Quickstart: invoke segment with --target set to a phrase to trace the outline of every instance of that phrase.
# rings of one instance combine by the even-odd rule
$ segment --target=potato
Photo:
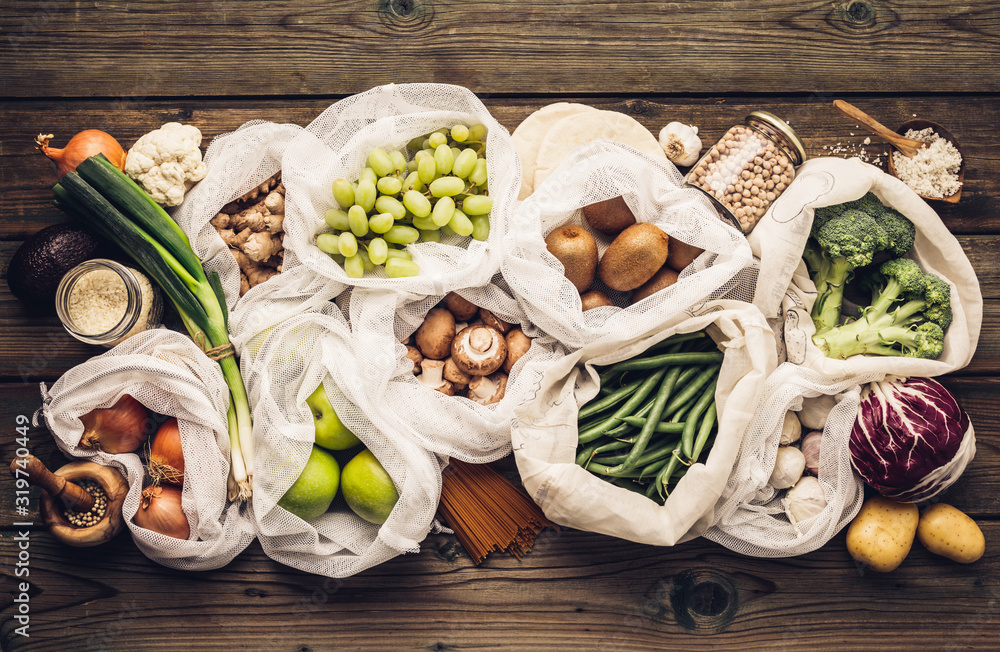
[[[926,509],[920,518],[917,533],[919,540],[929,552],[942,556],[963,564],[973,563],[982,557],[985,551],[985,539],[983,533],[974,520],[958,509],[943,503],[937,503]]]
[[[897,568],[909,553],[917,530],[919,519],[919,511],[915,504],[898,502],[879,496],[867,501],[848,529],[847,538],[848,553],[857,561],[867,565],[877,572],[889,572]]]

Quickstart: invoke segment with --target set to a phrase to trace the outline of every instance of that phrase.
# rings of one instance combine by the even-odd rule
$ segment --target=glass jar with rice
[[[66,331],[80,341],[110,348],[133,335],[157,326],[162,315],[162,299],[158,289],[139,271],[109,259],[95,259],[84,262],[67,272],[57,289],[56,302],[57,313]]]

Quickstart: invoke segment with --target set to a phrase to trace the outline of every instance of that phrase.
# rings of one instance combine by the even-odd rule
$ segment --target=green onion
[[[191,336],[204,348],[215,348],[229,345],[227,308],[217,274],[207,277],[186,236],[174,220],[130,179],[111,165],[101,154],[83,161],[74,172],[68,172],[53,190],[57,207],[77,217],[88,226],[127,252],[163,290],[174,305]],[[231,449],[229,496],[231,500],[247,500],[251,497],[253,469],[252,426],[248,399],[235,356],[226,356],[218,361],[231,395],[231,405],[227,414]]]

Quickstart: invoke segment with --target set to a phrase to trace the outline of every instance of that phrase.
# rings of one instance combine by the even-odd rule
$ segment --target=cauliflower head
[[[181,204],[185,193],[197,182],[205,177],[207,169],[203,161],[200,146],[202,136],[200,130],[194,126],[171,122],[139,138],[127,154],[124,172],[136,181],[159,204],[169,207]]]

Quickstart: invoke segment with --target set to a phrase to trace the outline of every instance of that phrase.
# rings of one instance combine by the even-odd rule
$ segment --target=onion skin
[[[36,148],[57,164],[57,176],[61,179],[68,171],[75,171],[78,165],[84,160],[99,153],[103,153],[113,165],[120,170],[124,170],[126,154],[121,145],[111,135],[99,130],[92,129],[82,131],[72,137],[64,148],[55,148],[48,145],[54,134],[40,134],[35,138]]]
[[[147,471],[155,483],[165,482],[171,484],[182,485],[184,480],[184,460],[177,418],[170,418],[161,426],[152,440],[147,467]]]
[[[110,408],[96,409],[80,417],[85,429],[79,445],[83,448],[100,451],[111,454],[130,453],[139,449],[145,441],[153,425],[145,407],[130,395],[125,394]]]
[[[152,485],[143,490],[140,507],[134,518],[134,522],[141,527],[171,537],[186,540],[190,534],[190,527],[187,519],[182,510],[182,490],[176,486],[168,485]]]

